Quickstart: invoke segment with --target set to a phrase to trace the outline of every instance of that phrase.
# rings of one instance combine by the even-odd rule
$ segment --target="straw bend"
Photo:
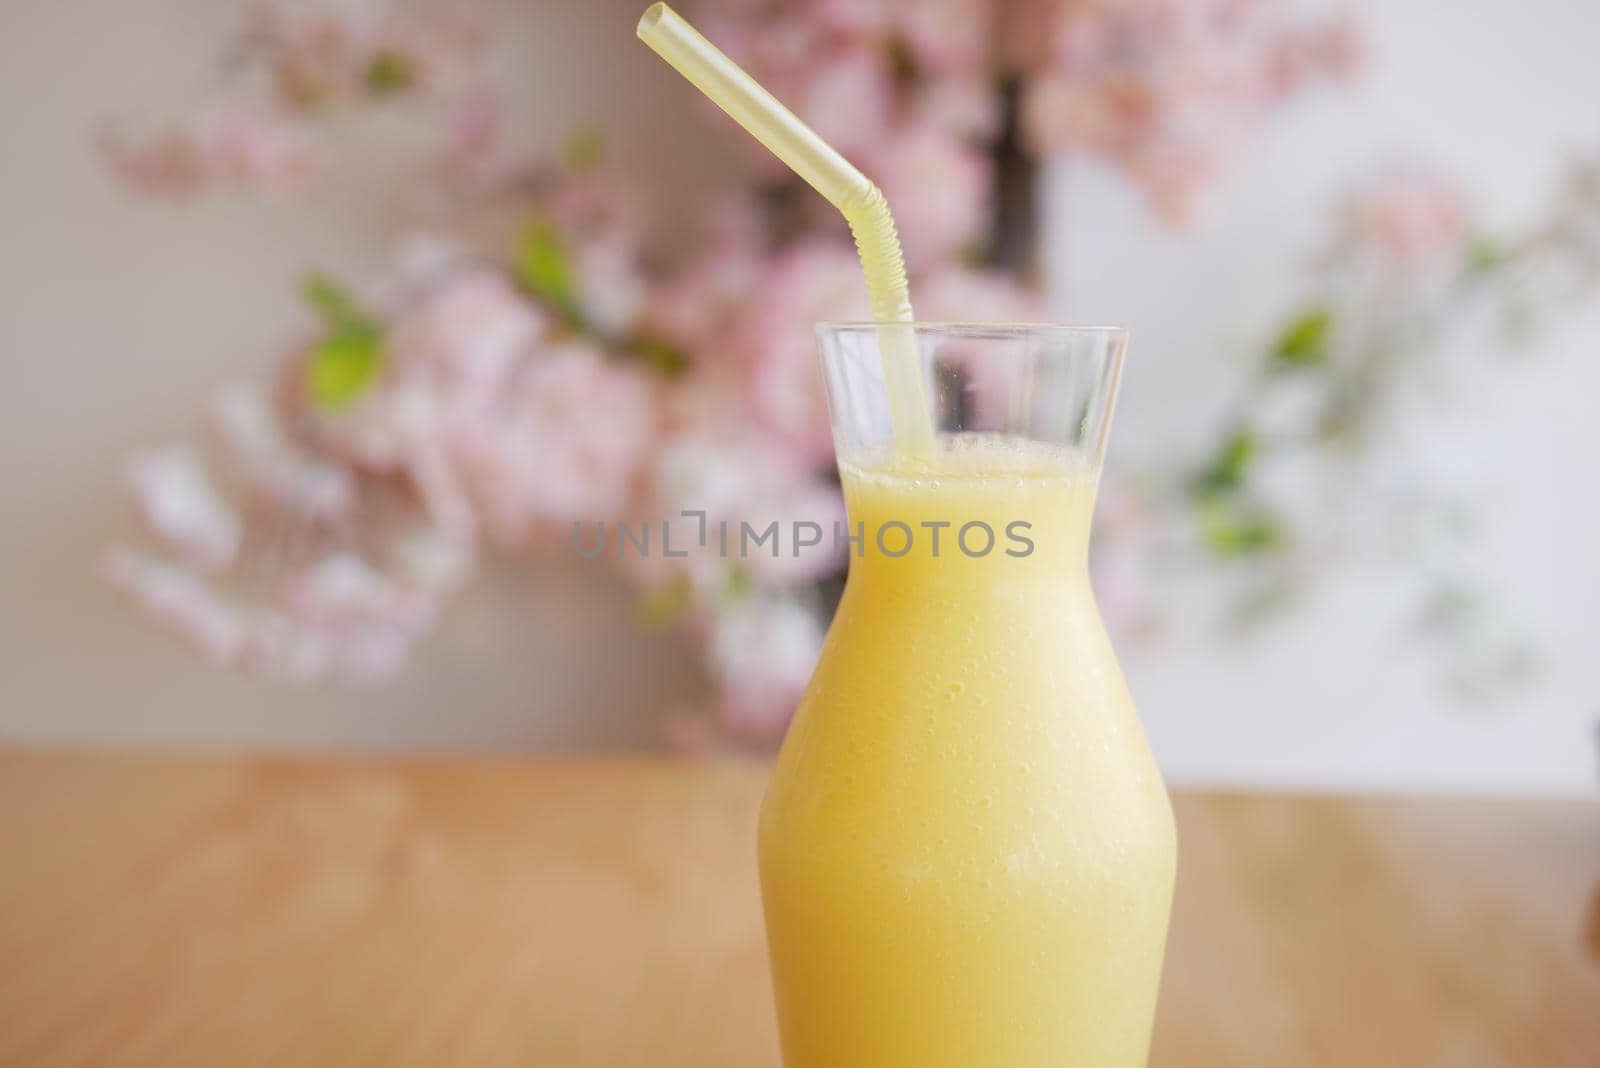
[[[862,261],[873,318],[883,324],[883,364],[895,435],[900,448],[923,453],[932,448],[933,434],[915,339],[902,325],[913,318],[901,245],[885,197],[873,183],[726,55],[663,2],[647,8],[637,26],[638,37],[840,211],[850,228]]]

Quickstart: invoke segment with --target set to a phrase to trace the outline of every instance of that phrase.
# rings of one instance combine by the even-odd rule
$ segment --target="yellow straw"
[[[655,3],[644,13],[636,29],[639,37],[842,213],[855,239],[865,275],[873,318],[882,324],[909,323],[913,319],[901,247],[889,208],[880,190],[796,116],[665,3]],[[910,329],[885,327],[879,333],[892,424],[898,447],[909,452],[927,452],[934,438],[914,337]]]

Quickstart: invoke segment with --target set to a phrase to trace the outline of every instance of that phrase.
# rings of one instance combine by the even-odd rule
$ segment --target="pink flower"
[[[1159,628],[1160,616],[1152,589],[1150,562],[1158,554],[1159,542],[1165,522],[1150,498],[1108,478],[1099,489],[1090,565],[1096,598],[1112,634],[1137,639],[1152,639]]]
[[[129,479],[135,501],[145,522],[155,534],[174,547],[189,565],[201,571],[215,571],[231,564],[239,550],[242,535],[239,517],[212,486],[197,455],[187,450],[175,448],[146,454],[130,464]]]
[[[996,14],[994,0],[892,0],[892,17],[896,29],[909,46],[916,59],[934,79],[971,71],[981,67],[988,58],[992,40],[991,24]]]
[[[206,188],[210,176],[202,151],[188,131],[171,130],[141,142],[131,141],[113,126],[101,130],[96,140],[98,148],[114,176],[132,191],[145,195],[177,200],[196,195]]]
[[[573,342],[545,352],[520,371],[501,398],[471,419],[452,422],[446,436],[446,453],[489,536],[502,546],[524,543],[537,521],[590,521],[621,515],[631,497],[639,467],[655,434],[656,415],[652,385],[638,368],[613,363],[589,347]]]
[[[787,724],[815,666],[822,645],[823,627],[815,612],[791,597],[754,596],[733,600],[712,620],[708,641],[708,662],[719,689],[719,708],[724,727],[743,737],[778,738]]]
[[[831,33],[852,37],[876,36],[886,28],[888,16],[888,0],[801,0],[801,5],[810,19]]]
[[[299,189],[315,172],[315,160],[299,138],[287,128],[236,109],[218,109],[193,125],[193,129],[174,128],[141,143],[132,141],[113,127],[103,129],[98,144],[113,173],[135,192],[180,200],[215,186],[228,186],[279,195]]]
[[[895,92],[886,57],[881,50],[860,48],[837,52],[809,63],[787,102],[827,142],[847,156],[863,153],[879,143],[889,128]]]
[[[620,338],[629,334],[644,311],[647,297],[647,287],[632,239],[618,231],[583,243],[573,251],[574,273],[587,325],[608,337]]]
[[[437,527],[416,524],[401,526],[393,535],[387,547],[384,561],[386,569],[401,586],[435,595],[453,592],[461,587],[470,575],[475,563],[474,547]]]
[[[398,670],[410,643],[433,625],[437,608],[429,596],[400,585],[357,556],[338,551],[321,559],[292,579],[285,592],[285,617],[291,627],[258,632],[255,641],[246,643],[246,656],[282,657],[298,671],[316,674],[332,670],[349,683],[364,684],[392,677]]]
[[[238,384],[224,390],[213,409],[212,427],[230,462],[251,489],[264,495],[272,505],[308,522],[327,523],[348,515],[354,507],[357,490],[352,472],[310,454],[289,439],[280,409],[271,404],[263,391]]]
[[[415,300],[416,304],[400,314],[387,331],[386,364],[378,382],[348,411],[325,420],[329,436],[366,464],[382,470],[410,465],[425,494],[431,494],[444,513],[459,511],[442,503],[449,496],[448,473],[441,465],[443,437],[451,426],[476,422],[486,407],[496,404],[547,329],[546,317],[497,272],[476,269],[450,278]]]
[[[334,553],[302,572],[287,574],[283,589],[272,591],[283,603],[252,603],[224,593],[191,570],[120,549],[109,553],[104,567],[107,580],[216,661],[295,681],[310,681],[334,675],[349,683],[367,684],[393,676],[412,642],[433,624],[437,608],[429,595],[399,585],[350,553]]]
[[[1348,22],[1292,23],[1277,6],[1254,0],[1137,0],[1122,4],[1090,0],[1046,10],[1037,4],[1028,8],[1033,33],[1049,47],[1025,47],[1027,61],[1035,67],[1024,102],[1024,124],[1036,152],[1063,151],[1100,158],[1145,188],[1155,209],[1172,220],[1187,217],[1197,199],[1226,173],[1268,115],[1290,96],[1316,83],[1345,76],[1359,56]]]
[[[453,277],[397,319],[390,330],[389,353],[397,373],[403,377],[418,375],[452,393],[482,398],[500,389],[547,328],[547,317],[517,291],[503,274],[481,269]]]
[[[991,84],[983,77],[965,79],[950,77],[927,83],[919,87],[910,113],[915,118],[923,119],[951,136],[969,143],[988,141],[998,135],[1001,116],[1000,101]]]
[[[911,269],[934,258],[952,254],[975,242],[989,207],[991,174],[987,158],[927,120],[912,122],[881,143],[868,160],[869,173],[883,190],[893,213]]]
[[[1049,319],[1048,310],[1040,293],[1024,288],[1013,276],[1002,272],[981,270],[947,262],[917,277],[914,282],[917,317],[927,321],[1001,322],[1041,322]]]
[[[648,469],[645,514],[669,523],[672,551],[688,551],[687,558],[668,558],[659,553],[628,568],[644,585],[655,586],[671,578],[685,577],[700,603],[715,603],[727,594],[733,572],[768,589],[800,587],[837,570],[841,556],[832,534],[846,520],[838,487],[819,479],[814,471],[769,441],[742,429],[720,432],[712,429],[671,440]]]
[[[530,162],[508,137],[505,99],[494,86],[479,84],[470,87],[448,104],[431,169],[447,193],[462,198],[487,196],[513,183],[530,169]]]
[[[307,112],[366,95],[378,96],[438,87],[481,51],[484,35],[477,25],[459,15],[377,0],[290,2],[282,0],[259,7],[244,42],[267,68],[282,106]]]
[[[213,591],[199,575],[186,568],[152,559],[126,549],[113,549],[106,557],[103,572],[110,585],[129,596],[158,620],[174,629],[209,657],[222,662],[231,662],[243,646],[247,628],[238,611]]]
[[[314,162],[308,150],[286,129],[235,110],[220,110],[207,117],[200,127],[199,142],[209,176],[216,182],[277,194],[290,192],[302,186],[314,172]]]
[[[378,382],[360,397],[352,409],[322,418],[327,441],[353,459],[376,471],[406,473],[424,504],[432,522],[467,543],[478,535],[480,518],[462,468],[461,445],[496,424],[523,367],[547,328],[546,318],[499,273],[481,270],[464,273],[437,286],[394,322],[388,332],[386,365]]]
[[[1423,271],[1455,264],[1469,235],[1470,215],[1465,198],[1458,186],[1444,176],[1410,169],[1395,171],[1350,196],[1343,206],[1347,241],[1353,249],[1376,259],[1381,264],[1400,273]]]
[[[360,83],[356,54],[362,50],[361,40],[370,34],[371,12],[352,10],[348,15],[322,6],[277,3],[258,6],[245,41],[266,60],[276,91],[285,106],[295,109],[310,109],[354,92]]]
[[[749,196],[720,201],[705,227],[710,236],[708,248],[684,267],[648,288],[648,304],[641,317],[642,332],[691,352],[725,343],[730,322],[742,311],[758,283],[767,253],[762,246],[762,223],[759,206]]]
[[[1287,95],[1316,80],[1347,77],[1358,69],[1365,57],[1365,44],[1359,29],[1352,18],[1344,15],[1323,23],[1288,29],[1281,34],[1269,62],[1268,74],[1274,90],[1281,95]]]
[[[881,136],[897,105],[896,87],[884,44],[858,36],[831,32],[819,21],[790,14],[758,19],[708,19],[705,25],[707,35],[834,147],[846,155],[859,154]],[[760,145],[746,138],[739,142],[756,168],[768,175],[789,175],[787,169]]]
[[[736,366],[742,367],[750,409],[758,426],[804,462],[821,463],[831,454],[831,433],[812,327],[816,321],[869,318],[862,270],[853,252],[843,244],[819,241],[796,246],[773,259],[761,284],[731,329],[726,344]]]

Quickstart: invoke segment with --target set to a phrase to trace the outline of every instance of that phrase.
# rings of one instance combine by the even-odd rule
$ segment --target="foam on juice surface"
[[[886,446],[859,450],[839,459],[841,474],[865,483],[924,483],[932,487],[947,481],[967,482],[992,481],[1003,483],[1024,480],[1078,481],[1092,478],[1094,473],[1082,451],[1073,446],[992,433],[939,434],[932,453],[911,454]]]

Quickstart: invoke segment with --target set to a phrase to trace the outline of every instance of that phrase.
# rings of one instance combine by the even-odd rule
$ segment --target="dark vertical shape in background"
[[[1001,90],[1002,124],[993,159],[995,171],[991,256],[995,266],[1016,272],[1026,281],[1033,281],[1036,272],[1038,241],[1037,183],[1038,169],[1035,160],[1027,153],[1021,128],[1022,82],[1020,76],[1009,76]]]

